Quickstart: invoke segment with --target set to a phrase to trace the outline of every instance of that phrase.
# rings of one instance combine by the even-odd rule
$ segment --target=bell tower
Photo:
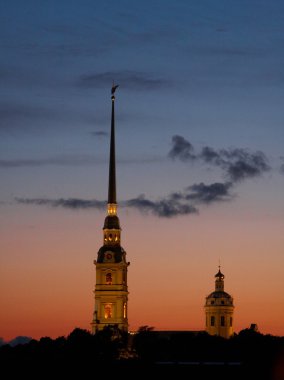
[[[228,338],[233,335],[233,316],[234,310],[233,299],[230,294],[224,291],[224,280],[225,276],[221,271],[219,265],[219,270],[215,277],[215,291],[209,294],[206,298],[205,304],[206,324],[206,331],[211,335],[216,335]]]
[[[95,307],[92,324],[92,332],[94,333],[109,325],[116,325],[120,330],[128,331],[128,299],[127,270],[130,263],[126,261],[126,253],[121,246],[121,233],[120,222],[117,213],[116,188],[116,171],[115,148],[115,92],[118,86],[113,86],[111,92],[112,109],[111,116],[110,150],[109,163],[109,181],[108,194],[107,215],[105,218],[103,229],[103,246],[98,250],[97,258],[94,262],[96,269],[96,283],[94,292],[95,298]]]

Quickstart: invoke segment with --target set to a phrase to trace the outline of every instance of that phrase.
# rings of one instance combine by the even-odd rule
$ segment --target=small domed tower
[[[206,297],[205,307],[206,321],[206,331],[211,335],[217,335],[226,338],[228,338],[233,335],[233,314],[234,310],[233,299],[229,294],[224,291],[224,274],[222,274],[219,265],[219,270],[215,277],[215,291],[210,294]]]

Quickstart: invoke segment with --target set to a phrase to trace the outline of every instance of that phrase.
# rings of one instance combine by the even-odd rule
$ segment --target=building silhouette
[[[223,337],[228,338],[233,335],[233,314],[234,310],[233,299],[228,293],[224,291],[224,280],[225,276],[221,273],[219,265],[219,270],[215,277],[215,291],[209,294],[206,298],[205,306],[206,322],[206,331],[211,335],[215,335]]]
[[[128,299],[127,270],[130,263],[126,261],[126,253],[121,245],[121,233],[120,222],[117,213],[116,188],[116,170],[115,147],[115,91],[118,86],[113,86],[111,93],[112,108],[111,115],[110,155],[109,160],[109,179],[108,194],[107,215],[105,218],[103,229],[103,246],[98,250],[97,259],[93,261],[96,266],[96,283],[94,292],[95,298],[95,305],[92,324],[92,332],[94,333],[108,325],[117,326],[120,330],[128,331]]]

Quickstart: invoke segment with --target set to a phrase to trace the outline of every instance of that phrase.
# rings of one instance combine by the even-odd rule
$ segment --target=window
[[[112,283],[112,274],[111,273],[107,273],[106,276],[106,284],[111,285]]]
[[[211,326],[215,326],[215,317],[213,316],[211,316],[210,320],[210,324]]]
[[[224,300],[223,301],[222,299],[221,304],[224,305]]]
[[[124,303],[123,308],[123,315],[125,319],[127,316],[127,312],[126,303]]]
[[[230,327],[232,327],[233,322],[233,318],[231,316],[230,318]]]
[[[221,321],[221,326],[225,326],[225,317],[223,316],[221,316],[221,320],[220,323]]]
[[[106,304],[104,307],[104,315],[105,319],[113,318],[112,317],[112,304]]]
[[[214,304],[214,300],[212,300],[211,302],[212,306]]]

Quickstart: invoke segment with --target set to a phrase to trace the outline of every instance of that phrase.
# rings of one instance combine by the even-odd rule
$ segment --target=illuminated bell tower
[[[219,270],[215,277],[215,291],[210,294],[206,297],[205,307],[206,321],[206,331],[211,335],[217,335],[226,338],[228,338],[233,335],[233,314],[234,310],[233,299],[229,294],[224,291],[224,280],[225,276],[221,273],[219,265]]]
[[[130,263],[126,261],[126,253],[120,244],[121,240],[121,231],[119,219],[117,215],[116,188],[115,147],[115,122],[114,109],[115,97],[114,95],[117,85],[112,87],[111,94],[112,107],[110,145],[109,180],[108,196],[107,215],[104,222],[103,231],[103,246],[98,250],[97,260],[93,260],[96,267],[96,283],[94,292],[95,296],[95,307],[92,324],[92,332],[94,333],[99,330],[102,330],[105,326],[114,325],[124,331],[128,331],[128,304],[127,268]]]

